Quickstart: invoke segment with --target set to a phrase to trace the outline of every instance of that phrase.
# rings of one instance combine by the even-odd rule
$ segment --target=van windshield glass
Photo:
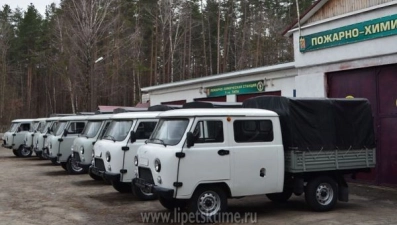
[[[54,121],[51,126],[50,130],[50,134],[55,134],[55,133],[57,130],[59,122],[58,121]]]
[[[153,133],[148,141],[148,142],[166,145],[177,145],[181,140],[185,132],[188,125],[189,121],[188,119],[161,119],[153,132]]]
[[[33,127],[32,125],[29,131],[30,132],[35,132],[33,131],[37,130],[38,126],[39,126],[39,122],[33,122]]]
[[[51,122],[45,122],[45,124],[41,126],[40,127],[39,131],[42,133],[45,133],[47,131],[51,124]]]
[[[11,132],[15,132],[16,131],[19,124],[20,123],[12,123],[9,130]]]
[[[61,135],[63,133],[66,126],[68,122],[66,121],[62,121],[61,123],[60,121],[56,129],[55,134],[57,136]]]
[[[103,121],[89,121],[85,127],[85,129],[83,131],[81,136],[88,137],[86,138],[91,138],[96,137],[94,136],[98,133],[100,126],[101,128],[102,122]]]
[[[129,121],[115,120],[113,121],[112,121],[103,137],[103,139],[111,140],[116,141],[123,141],[127,136],[130,130],[133,123],[133,121],[131,120]]]

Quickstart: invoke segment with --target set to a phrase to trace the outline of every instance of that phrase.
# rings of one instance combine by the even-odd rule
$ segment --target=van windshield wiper
[[[166,145],[163,140],[157,138],[148,139],[151,141],[157,141],[164,145],[165,148],[166,146]]]
[[[109,137],[111,140],[115,142],[116,141],[114,137],[111,135],[105,135],[103,138]]]

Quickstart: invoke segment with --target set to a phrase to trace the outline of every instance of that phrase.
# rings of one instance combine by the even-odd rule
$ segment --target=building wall
[[[274,71],[264,74],[257,74],[253,75],[236,77],[228,79],[205,82],[171,88],[152,91],[150,93],[150,104],[153,105],[161,104],[163,102],[173,101],[180,100],[185,100],[188,102],[194,101],[195,98],[203,98],[207,97],[205,92],[205,88],[243,82],[259,80],[267,80],[266,83],[265,92],[272,91],[281,91],[283,96],[293,97],[295,86],[295,76],[297,75],[297,71],[294,69],[284,69],[282,70]],[[226,102],[236,102],[236,95],[226,95]]]
[[[297,68],[307,67],[340,62],[350,61],[359,59],[372,58],[388,55],[395,55],[397,51],[396,35],[392,36],[379,38],[375,39],[328,48],[302,53],[299,50],[299,31],[295,31],[293,35],[294,47],[295,64]],[[301,32],[301,36],[303,36],[353,24],[390,15],[396,14],[397,10],[397,1],[394,1],[394,5],[390,5],[386,7],[375,9],[361,13],[338,18],[338,19],[321,23],[314,25],[303,26]]]

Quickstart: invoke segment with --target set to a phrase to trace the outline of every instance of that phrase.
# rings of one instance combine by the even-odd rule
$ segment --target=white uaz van
[[[20,157],[27,157],[31,156],[32,152],[26,151],[25,151],[24,147],[24,143],[25,135],[29,132],[31,128],[33,123],[33,119],[15,119],[17,120],[13,120],[10,128],[3,136],[3,141],[2,146],[9,149],[13,150],[14,155]]]
[[[58,120],[62,117],[51,117],[46,119],[46,124],[43,131],[39,136],[36,141],[34,148],[35,153],[42,159],[50,159],[48,158],[49,152],[49,141],[51,138],[55,133],[58,127],[59,123],[59,121]]]
[[[71,147],[75,138],[82,132],[87,122],[88,116],[67,116],[59,119],[59,123],[56,132],[49,141],[49,158],[53,164],[61,164],[62,168],[67,169],[66,165],[68,160],[71,160]]]
[[[116,114],[112,117],[112,121],[102,139],[96,142],[94,146],[94,160],[90,172],[108,181],[110,181],[115,189],[120,192],[131,192],[131,181],[134,176],[135,167],[133,163],[134,157],[139,146],[144,145],[145,140],[149,138],[158,120],[156,117],[160,112],[154,112],[146,111],[144,112],[133,112]],[[137,197],[144,199],[153,199],[154,195],[150,193],[146,194],[142,192],[137,192]]]
[[[44,127],[47,118],[39,118],[33,120],[33,125],[28,133],[26,133],[24,141],[24,147],[26,152],[33,152],[34,144],[38,137]]]
[[[71,150],[72,152],[72,160],[69,160],[67,166],[67,170],[69,174],[78,174],[87,173],[88,170],[92,163],[93,157],[93,147],[96,142],[101,139],[108,127],[111,121],[110,119],[114,114],[101,114],[99,115],[95,115],[88,117],[87,124],[84,129],[80,136],[74,140]],[[95,179],[102,180],[102,177],[92,177]]]

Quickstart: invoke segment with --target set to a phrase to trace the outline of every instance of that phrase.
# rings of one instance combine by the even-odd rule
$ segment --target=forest
[[[84,111],[95,111],[99,105],[135,106],[141,99],[140,88],[234,71],[289,62],[293,61],[293,51],[292,40],[283,36],[283,31],[298,18],[298,10],[301,14],[312,5],[315,0],[114,0],[62,0],[59,5],[52,4],[47,6],[45,14],[41,15],[32,3],[24,11],[20,8],[12,9],[7,5],[1,6],[0,13],[0,124],[7,125],[12,119],[46,117],[53,113],[72,113]]]

